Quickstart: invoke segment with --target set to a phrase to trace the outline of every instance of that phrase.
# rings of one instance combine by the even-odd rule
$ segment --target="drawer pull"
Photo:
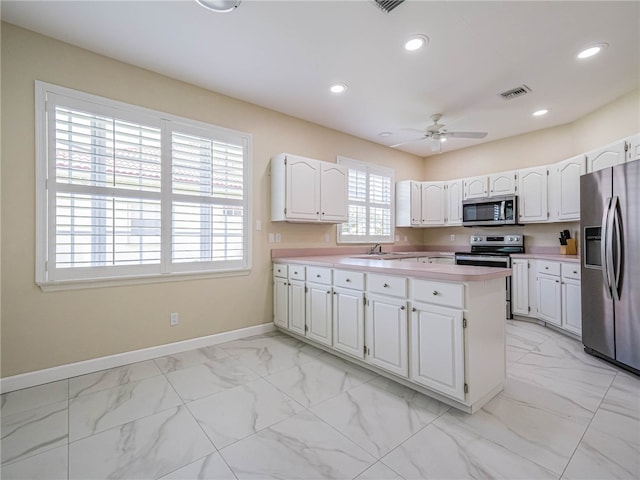
[[[348,283],[352,282],[350,281],[352,280],[348,278],[347,277],[345,281]]]
[[[384,288],[389,288],[390,286],[389,284],[385,283],[383,285]]]
[[[545,267],[545,270],[548,270],[549,268],[550,267]]]
[[[317,273],[316,278],[321,278],[321,276],[322,275],[318,274]]]
[[[439,292],[435,290],[431,293],[435,296],[439,295]]]
[[[574,271],[571,273],[576,274],[577,274],[577,271]]]
[[[296,271],[294,271],[294,274],[296,275],[299,273]]]

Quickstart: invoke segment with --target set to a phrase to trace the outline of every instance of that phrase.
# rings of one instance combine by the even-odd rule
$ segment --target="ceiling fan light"
[[[230,12],[237,8],[241,2],[241,0],[195,0],[197,3],[208,10],[220,13],[225,13]]]
[[[334,94],[339,94],[344,93],[347,89],[348,88],[346,84],[342,83],[337,83],[330,86],[330,92]]]

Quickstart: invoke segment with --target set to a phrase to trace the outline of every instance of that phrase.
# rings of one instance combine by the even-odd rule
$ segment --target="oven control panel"
[[[470,240],[471,246],[480,246],[484,245],[487,246],[523,246],[524,242],[524,236],[520,234],[507,234],[505,235],[471,235]]]

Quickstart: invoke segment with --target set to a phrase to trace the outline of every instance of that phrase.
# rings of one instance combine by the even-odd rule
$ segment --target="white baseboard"
[[[202,337],[116,354],[31,372],[8,377],[0,378],[0,392],[5,393],[17,390],[107,369],[178,353],[190,350],[218,344],[254,335],[258,335],[276,330],[272,322],[259,325]]]

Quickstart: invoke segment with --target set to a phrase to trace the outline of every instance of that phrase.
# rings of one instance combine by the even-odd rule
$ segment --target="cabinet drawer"
[[[273,268],[274,276],[276,277],[287,278],[288,276],[288,265],[278,264],[274,264]]]
[[[334,285],[336,286],[360,290],[364,290],[364,273],[358,272],[349,271],[341,270],[334,270]]]
[[[305,266],[297,265],[289,265],[289,279],[296,280],[305,280]]]
[[[580,263],[562,263],[561,266],[562,279],[573,279],[580,280],[581,271],[580,270]]]
[[[537,260],[537,272],[550,275],[560,276],[560,263],[551,261]]]
[[[321,284],[330,285],[332,280],[331,272],[331,268],[315,267],[307,267],[306,269],[307,281]]]
[[[369,292],[395,296],[405,298],[407,295],[407,279],[403,277],[374,274],[368,274],[367,285],[368,286],[367,291]]]
[[[440,305],[458,308],[464,308],[464,285],[427,280],[415,279],[411,279],[411,297],[414,300]]]

